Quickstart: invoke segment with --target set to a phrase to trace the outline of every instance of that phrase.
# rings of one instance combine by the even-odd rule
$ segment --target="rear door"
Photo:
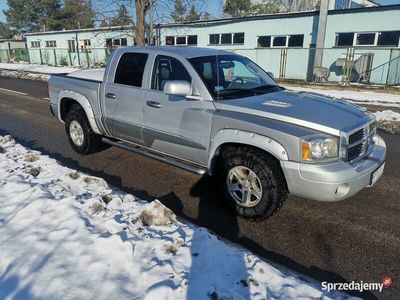
[[[150,84],[144,96],[144,125],[143,134],[146,146],[152,149],[183,159],[203,165],[207,165],[212,120],[212,116],[215,109],[211,101],[190,100],[183,96],[174,96],[165,94],[163,90],[167,81],[182,80],[190,82],[194,87],[199,84],[200,79],[195,83],[188,71],[189,63],[170,56],[162,55],[157,55],[154,60]]]
[[[145,80],[146,65],[148,58],[148,53],[132,52],[125,52],[120,55],[116,52],[114,60],[110,63],[117,66],[108,76],[103,90],[104,120],[108,130],[113,137],[143,145],[144,144],[142,135],[143,121],[143,88]]]

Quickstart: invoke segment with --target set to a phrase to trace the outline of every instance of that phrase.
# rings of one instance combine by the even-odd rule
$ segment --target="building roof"
[[[28,33],[24,35],[26,36],[44,35],[53,34],[71,33],[90,32],[97,32],[115,30],[131,30],[133,26],[127,25],[123,26],[113,26],[94,28],[77,29],[67,30],[51,31],[39,32]]]
[[[250,16],[240,17],[223,18],[211,20],[201,20],[197,21],[176,23],[158,24],[159,27],[164,28],[171,27],[194,26],[204,26],[230,23],[243,22],[255,20],[275,19],[290,18],[304,17],[309,16],[319,15],[319,10],[314,10],[312,11],[308,11],[294,12],[284,13],[266,14]],[[381,11],[400,10],[400,4],[395,4],[395,5],[364,7],[344,9],[329,10],[328,15],[346,14],[357,13],[368,13],[370,12]]]
[[[9,39],[0,39],[0,43],[7,42],[16,42],[24,43],[27,41],[23,40]]]

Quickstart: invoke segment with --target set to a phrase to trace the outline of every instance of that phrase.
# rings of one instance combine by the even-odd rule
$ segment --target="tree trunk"
[[[145,45],[145,41],[146,21],[146,14],[148,7],[148,0],[135,0],[136,16],[136,25],[135,32],[136,44],[140,46],[141,46]]]

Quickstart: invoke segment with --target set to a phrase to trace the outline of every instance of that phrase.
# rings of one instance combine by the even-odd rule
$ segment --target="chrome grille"
[[[350,148],[349,147],[348,154],[348,160],[351,161],[355,159],[361,155],[363,151],[364,146],[363,144],[359,144]]]
[[[365,155],[367,153],[368,145],[368,127],[365,127],[358,130],[351,134],[350,135],[348,139],[348,146],[347,159],[348,161],[352,161],[360,157]]]
[[[350,145],[357,142],[357,141],[361,140],[364,136],[365,128],[361,128],[361,129],[355,132],[349,136],[349,145]]]

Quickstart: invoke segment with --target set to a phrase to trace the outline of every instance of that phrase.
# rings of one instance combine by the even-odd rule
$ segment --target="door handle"
[[[107,93],[104,95],[108,98],[112,99],[116,99],[116,95],[112,93]]]
[[[146,102],[147,106],[153,107],[156,108],[161,108],[162,104],[161,106],[161,103],[154,101],[149,100],[149,101]]]

